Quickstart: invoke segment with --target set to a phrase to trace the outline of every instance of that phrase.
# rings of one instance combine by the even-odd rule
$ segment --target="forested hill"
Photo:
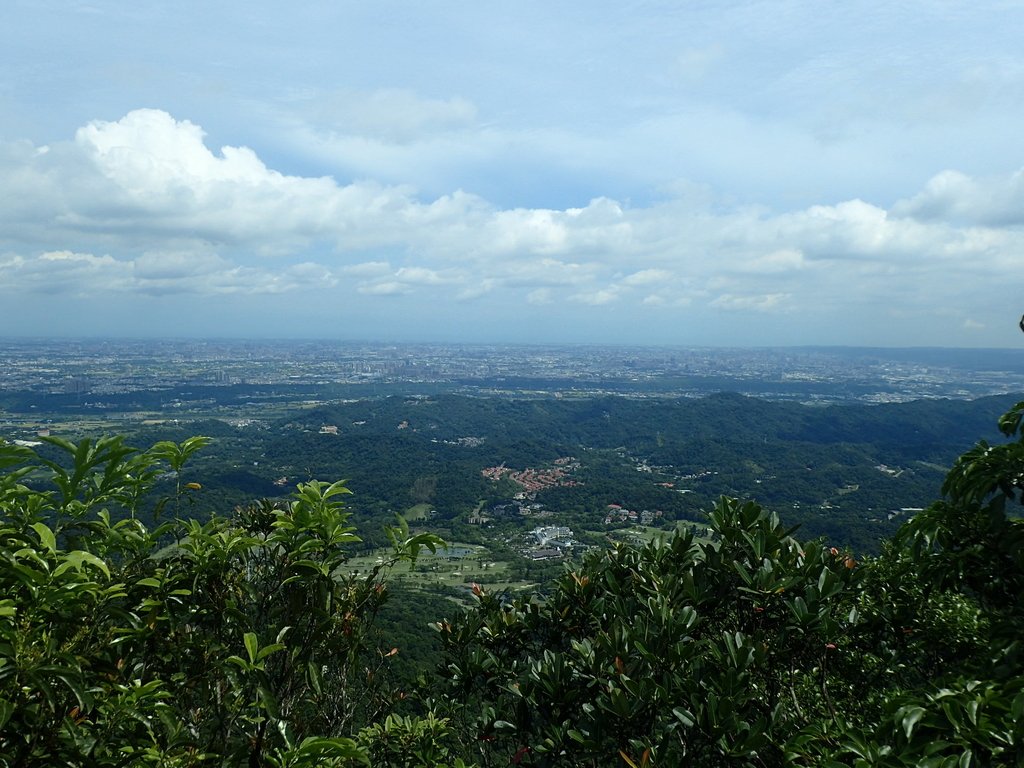
[[[922,507],[938,496],[943,474],[953,459],[980,437],[997,441],[996,420],[1016,399],[1010,395],[972,401],[934,400],[898,404],[810,406],[721,393],[698,399],[627,398],[622,396],[520,399],[447,395],[381,398],[329,404],[302,411],[259,428],[204,422],[145,430],[138,438],[140,445],[157,438],[180,439],[200,431],[217,439],[201,458],[207,492],[233,498],[281,495],[302,479],[346,477],[356,495],[354,503],[370,537],[382,519],[420,502],[432,505],[440,520],[455,524],[510,497],[518,489],[484,478],[483,469],[501,465],[514,469],[545,467],[560,457],[573,456],[581,462],[571,485],[546,488],[536,493],[536,501],[571,524],[591,525],[610,504],[664,511],[664,518],[702,520],[706,509],[721,494],[757,499],[779,511],[787,523],[804,525],[803,533],[870,551],[901,522],[901,508]]]
[[[687,524],[648,539],[624,520],[617,540],[597,499],[604,493],[641,493],[645,483],[680,499],[699,495],[679,485],[720,480],[730,469],[684,474],[627,451],[576,444],[578,454],[520,475],[525,496],[541,477],[559,481],[530,500],[496,505],[489,547],[436,535],[439,524],[456,531],[462,511],[422,516],[389,529],[386,546],[364,555],[344,482],[301,482],[281,499],[220,510],[204,492],[244,440],[213,421],[221,456],[200,459],[211,439],[194,437],[135,450],[118,437],[0,443],[0,766],[233,766],[461,768],[492,766],[845,766],[1024,766],[1024,518],[1024,405],[1021,401],[999,418],[1000,444],[973,443],[942,476],[945,498],[908,517],[877,558],[792,534],[787,523],[761,505],[723,497],[706,510],[702,532]],[[370,428],[347,439],[338,426],[294,419],[255,433],[264,437],[254,472],[275,464],[275,452],[321,461],[355,442],[378,447],[372,462],[400,488],[429,460],[436,475],[417,475],[405,496],[453,495],[483,450],[526,445],[516,413],[538,415],[535,404],[420,400],[378,402],[306,415]],[[721,443],[768,487],[785,470],[810,475],[815,494],[826,492],[837,471],[882,450],[943,451],[942,444],[904,447],[893,434],[875,444],[785,440],[784,414],[797,435],[812,424],[812,415],[723,396],[689,404],[721,427],[752,423],[744,442]],[[627,437],[661,451],[683,438],[650,441],[637,426],[659,411],[639,404],[632,422],[613,402],[550,405],[553,425],[586,433],[596,423],[628,421]],[[581,536],[589,524],[592,539],[554,572],[533,571],[523,538]],[[923,440],[951,439],[961,425],[954,415],[920,426],[938,403],[898,412],[903,428]],[[441,415],[491,406],[501,430],[447,439]],[[491,467],[484,477],[498,480],[477,504],[484,511],[518,482]],[[870,469],[884,482],[900,483],[917,470],[877,465]],[[843,410],[835,434],[871,436]],[[832,501],[786,513],[837,517]],[[510,528],[534,526],[542,508],[551,523],[517,537]],[[146,525],[153,501],[167,513],[158,527]],[[851,483],[833,491],[836,498],[855,498],[863,489]],[[844,532],[870,530],[872,518],[861,515]],[[993,402],[956,407],[962,420]],[[719,442],[708,430],[693,445],[710,449]],[[750,468],[760,436],[765,466]],[[481,536],[480,514],[462,527]],[[496,510],[529,507],[508,519]]]
[[[958,451],[984,433],[996,438],[993,415],[997,416],[1016,401],[1017,395],[992,396],[971,401],[939,399],[877,405],[853,404],[818,406],[766,400],[729,393],[716,393],[703,398],[683,399],[604,397],[531,399],[479,398],[451,395],[408,398],[397,397],[336,404],[309,411],[287,423],[313,429],[325,424],[337,424],[342,431],[388,433],[407,420],[410,431],[429,431],[432,437],[447,439],[484,432],[491,440],[512,441],[542,438],[567,446],[578,445],[595,448],[626,447],[631,450],[651,450],[665,443],[699,437],[735,441],[770,439],[819,443],[841,442],[925,446]]]

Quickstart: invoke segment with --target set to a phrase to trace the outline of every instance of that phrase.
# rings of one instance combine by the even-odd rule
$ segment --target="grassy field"
[[[447,549],[440,549],[434,554],[424,550],[413,567],[404,562],[395,567],[388,578],[392,581],[412,588],[431,589],[468,585],[475,582],[485,585],[489,590],[520,589],[533,585],[526,582],[508,580],[509,563],[493,560],[486,547],[458,542],[451,542]],[[386,552],[382,550],[370,554],[352,558],[347,565],[349,569],[360,574],[366,574]]]
[[[421,503],[408,508],[404,511],[403,515],[406,521],[410,522],[422,520],[426,518],[429,512],[433,509],[433,505],[426,503]]]

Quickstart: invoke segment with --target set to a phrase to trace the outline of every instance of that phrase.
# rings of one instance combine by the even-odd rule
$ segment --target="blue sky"
[[[205,2],[5,0],[0,21],[0,334],[325,337],[386,340],[652,343],[691,345],[867,344],[871,345],[1018,346],[1024,291],[1024,4],[1018,2],[444,2]]]

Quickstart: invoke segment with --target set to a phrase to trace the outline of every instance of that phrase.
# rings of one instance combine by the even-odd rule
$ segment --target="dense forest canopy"
[[[380,545],[380,527],[414,504],[429,503],[450,536],[468,537],[466,521],[481,509],[509,501],[517,489],[492,483],[480,474],[486,468],[503,464],[514,469],[545,466],[565,455],[580,460],[579,483],[540,490],[536,499],[566,524],[599,532],[607,504],[662,511],[664,521],[701,521],[720,495],[755,498],[810,537],[824,536],[837,545],[871,553],[904,522],[900,509],[921,507],[938,495],[944,473],[959,454],[978,437],[1001,439],[993,424],[1016,400],[1006,395],[969,401],[939,400],[880,405],[810,406],[723,393],[688,399],[607,397],[522,399],[452,395],[391,397],[341,402],[294,412],[280,420],[233,425],[214,419],[137,428],[131,439],[141,444],[205,434],[215,439],[195,460],[203,476],[203,492],[192,497],[194,515],[229,507],[242,501],[286,495],[296,482],[323,477],[345,477],[353,491],[353,521],[368,546]]]

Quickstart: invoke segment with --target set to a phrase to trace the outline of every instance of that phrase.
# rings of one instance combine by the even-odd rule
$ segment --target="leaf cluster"
[[[709,516],[710,536],[701,540],[684,531],[641,548],[619,546],[589,556],[581,566],[564,574],[546,595],[517,600],[478,589],[475,611],[437,625],[447,649],[447,669],[458,716],[482,763],[548,766],[661,765],[955,766],[1024,764],[1024,609],[1024,523],[1017,515],[1024,491],[1024,406],[1021,402],[999,422],[1009,442],[995,446],[982,442],[962,456],[948,475],[941,499],[908,523],[880,556],[859,562],[850,554],[817,542],[800,542],[760,505],[722,498]]]
[[[349,493],[344,483],[306,482],[287,502],[258,504],[201,522],[176,517],[150,529],[137,514],[160,475],[174,475],[175,494],[159,501],[158,508],[180,510],[182,500],[202,487],[185,476],[187,460],[208,441],[202,438],[160,443],[141,453],[115,437],[77,443],[51,439],[66,461],[44,458],[25,448],[0,443],[0,611],[0,765],[345,765],[368,762],[367,747],[353,738],[362,724],[374,722],[389,701],[374,679],[392,654],[377,652],[366,643],[373,616],[387,596],[385,576],[391,566],[441,542],[428,534],[411,535],[404,522],[391,534],[392,552],[362,576],[346,572],[346,548],[357,541],[342,499]]]

